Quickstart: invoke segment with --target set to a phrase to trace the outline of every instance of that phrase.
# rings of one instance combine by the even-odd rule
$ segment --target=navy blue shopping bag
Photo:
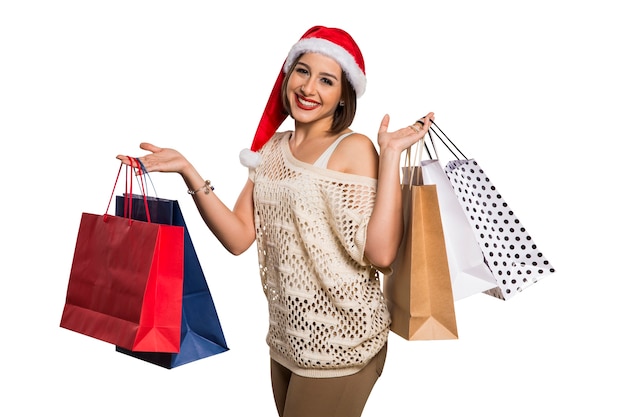
[[[228,349],[216,309],[201,266],[178,202],[174,200],[152,197],[147,197],[150,220],[154,223],[173,225],[184,227],[184,267],[181,336],[180,349],[179,353],[143,352],[132,351],[116,346],[117,351],[169,369],[224,352]],[[125,208],[130,212],[130,218],[147,221],[144,199],[143,195],[133,195],[132,203]],[[120,216],[124,215],[125,207],[125,200],[123,196],[116,196],[116,215]]]

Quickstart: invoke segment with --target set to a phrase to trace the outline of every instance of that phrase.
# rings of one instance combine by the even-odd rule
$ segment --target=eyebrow
[[[331,73],[323,72],[321,72],[320,75],[327,77],[329,77],[334,79],[339,82],[339,78],[335,75]],[[307,64],[301,61],[299,61],[295,64],[304,66],[309,70],[310,70],[310,66]]]

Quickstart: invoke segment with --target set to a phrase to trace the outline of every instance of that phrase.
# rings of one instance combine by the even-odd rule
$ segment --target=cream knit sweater
[[[377,183],[375,179],[319,168],[295,159],[291,153],[288,142],[292,132],[276,133],[260,151],[262,162],[249,176],[255,182],[254,193],[255,218],[260,274],[269,309],[269,330],[267,336],[271,357],[297,374],[312,377],[332,377],[352,374],[359,371],[386,343],[389,331],[390,317],[383,296],[377,272],[365,258],[364,253],[367,225],[373,208]]]

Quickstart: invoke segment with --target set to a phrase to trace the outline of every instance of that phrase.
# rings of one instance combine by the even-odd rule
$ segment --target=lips
[[[307,110],[310,110],[316,108],[320,106],[320,103],[314,101],[308,100],[303,97],[299,95],[296,95],[296,102],[299,108]]]

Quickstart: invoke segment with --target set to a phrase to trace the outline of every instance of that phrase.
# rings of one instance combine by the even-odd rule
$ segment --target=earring
[[[340,104],[338,105],[343,107],[345,104],[346,103],[342,100],[338,103]]]

